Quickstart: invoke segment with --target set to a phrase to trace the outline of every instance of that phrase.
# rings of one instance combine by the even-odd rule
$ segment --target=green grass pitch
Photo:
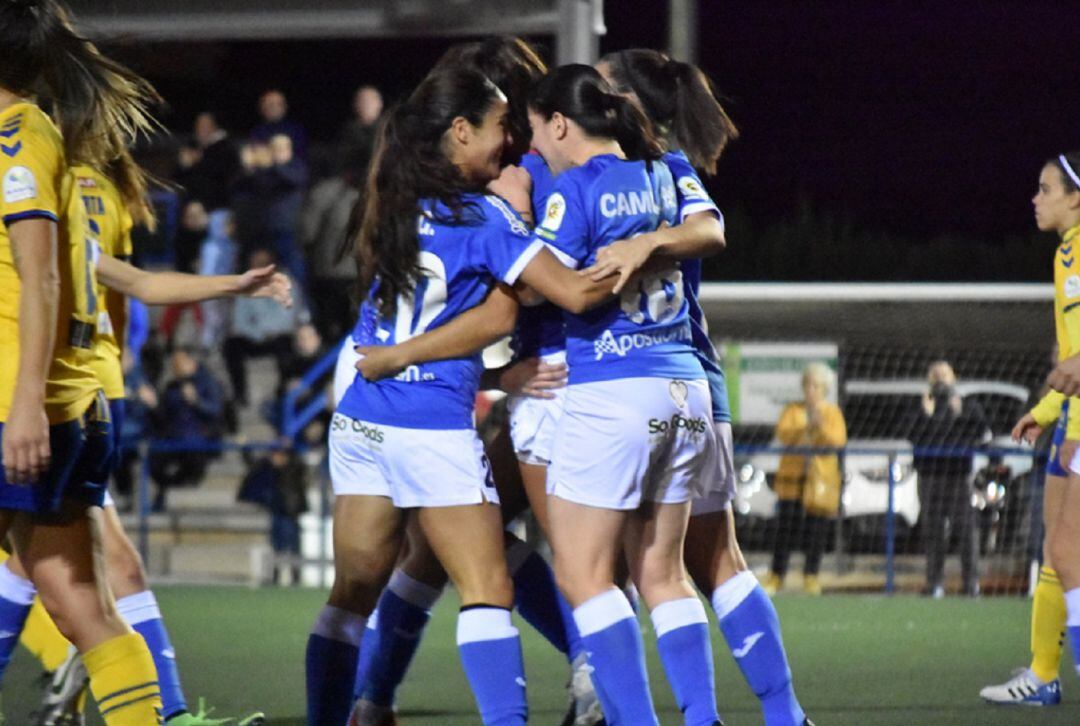
[[[1008,676],[1012,668],[1027,663],[1030,602],[1019,598],[933,601],[909,596],[827,595],[818,599],[793,595],[777,598],[798,694],[817,726],[883,724],[909,725],[1080,724],[1080,683],[1067,659],[1063,673],[1065,703],[1054,709],[1020,709],[985,706],[977,697],[980,686]],[[261,708],[274,725],[304,724],[304,651],[308,630],[326,595],[319,591],[206,587],[162,587],[156,591],[172,634],[189,700],[202,696],[223,716]],[[411,726],[453,726],[479,723],[457,656],[454,640],[455,598],[449,595],[440,603],[409,678],[399,694],[402,723]],[[568,670],[561,658],[526,625],[519,623],[524,638],[532,724],[558,724],[565,706],[564,684]],[[714,628],[719,705],[728,726],[762,724],[756,702],[745,685],[718,633]],[[25,725],[38,695],[36,664],[21,649],[5,678],[3,705],[8,724]],[[653,689],[663,726],[681,724],[647,633]]]

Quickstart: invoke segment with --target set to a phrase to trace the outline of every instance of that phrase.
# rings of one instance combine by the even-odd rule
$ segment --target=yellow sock
[[[40,599],[35,599],[20,637],[20,642],[39,660],[46,671],[53,672],[66,660],[70,644],[57,628],[49,615],[41,604]]]
[[[1031,629],[1031,648],[1033,656],[1031,669],[1037,677],[1047,683],[1058,678],[1065,636],[1066,612],[1063,589],[1055,570],[1044,566],[1040,572],[1039,580],[1036,586],[1033,599]]]
[[[90,687],[106,726],[150,726],[162,723],[161,710],[162,706],[155,668],[149,651],[142,637],[134,632],[105,641],[82,655],[90,680]]]

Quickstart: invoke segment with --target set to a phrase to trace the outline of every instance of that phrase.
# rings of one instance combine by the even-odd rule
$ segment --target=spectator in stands
[[[233,301],[230,336],[225,339],[223,353],[235,400],[239,405],[247,407],[249,400],[249,391],[246,365],[249,358],[272,356],[277,366],[280,382],[283,369],[292,349],[294,335],[299,324],[299,312],[297,307],[285,308],[269,298],[252,298],[242,297]],[[264,266],[274,262],[274,256],[266,249],[257,249],[249,255],[249,263],[254,266]]]
[[[193,200],[185,203],[181,212],[180,223],[174,243],[174,251],[175,269],[181,272],[190,273],[195,272],[201,244],[206,235],[208,224],[208,217],[206,209],[202,202],[197,200]]]
[[[298,123],[288,118],[288,104],[284,93],[276,89],[270,89],[263,93],[259,99],[258,109],[262,122],[253,129],[250,136],[253,141],[268,144],[273,137],[282,134],[287,136],[291,139],[294,152],[298,158],[305,159],[307,154],[307,134],[303,127]]]
[[[172,443],[186,443],[203,448],[221,435],[224,400],[222,386],[199,360],[196,349],[184,345],[174,349],[169,360],[171,379],[156,398],[140,393],[140,398],[148,409],[156,437]],[[200,483],[211,455],[206,451],[164,451],[150,454],[150,473],[158,487],[153,506],[154,511],[164,511],[167,488],[179,486],[194,486]]]
[[[256,142],[246,145],[241,150],[242,173],[237,183],[237,210],[243,247],[247,250],[257,247],[269,246],[273,249],[280,263],[293,279],[294,285],[306,286],[306,267],[297,237],[297,228],[308,177],[307,165],[293,152],[293,143],[288,135],[276,134],[265,144]]]
[[[305,323],[297,329],[290,352],[283,360],[277,398],[267,413],[267,418],[279,431],[284,426],[282,404],[287,393],[301,386],[303,378],[311,369],[327,352],[321,336],[312,323]],[[331,411],[323,409],[299,434],[302,441],[310,445],[316,445],[324,442]],[[301,394],[295,403],[295,411],[303,410],[312,400],[323,397],[333,373],[332,369],[327,371]]]
[[[178,159],[178,171],[174,179],[185,189],[187,200],[199,200],[210,211],[229,207],[231,187],[239,171],[239,160],[237,148],[225,130],[220,127],[213,113],[205,111],[196,116],[194,123],[194,131],[192,139],[181,147]]]
[[[979,539],[977,513],[972,501],[973,447],[990,440],[991,434],[983,410],[976,401],[962,398],[956,388],[956,375],[947,361],[935,361],[928,367],[927,388],[911,417],[908,438],[916,448],[914,464],[917,474],[921,507],[920,522],[927,553],[925,594],[937,598],[945,595],[944,564],[950,541],[950,530],[959,537],[963,593],[972,597],[979,595]]]
[[[273,562],[273,584],[282,584],[284,569],[290,570],[290,585],[299,585],[301,555],[299,517],[308,511],[307,493],[308,477],[307,468],[300,457],[293,449],[285,446],[251,462],[242,484],[238,499],[258,504],[268,509],[271,515],[270,540],[274,555]]]
[[[839,510],[842,482],[839,456],[832,452],[808,454],[783,454],[781,458],[775,481],[775,491],[778,498],[778,528],[771,569],[763,588],[772,595],[782,588],[792,548],[802,542],[805,555],[804,570],[804,588],[807,593],[817,595],[822,592],[818,575],[826,544],[830,521],[835,518]],[[803,401],[790,404],[783,410],[774,435],[781,445],[788,447],[840,448],[847,443],[846,423],[839,407],[827,400],[835,378],[833,371],[826,364],[814,362],[805,367],[802,377]]]
[[[234,240],[236,230],[233,214],[224,208],[210,213],[207,235],[202,244],[200,251],[199,274],[208,276],[233,274],[236,270],[238,250],[237,244]],[[205,350],[216,350],[221,344],[228,329],[230,305],[232,301],[227,299],[215,299],[199,303],[202,315],[201,345]]]
[[[300,216],[300,238],[305,250],[310,273],[308,297],[312,310],[312,316],[323,339],[337,341],[349,331],[350,317],[342,313],[352,307],[350,297],[351,281],[355,279],[356,271],[355,259],[349,251],[348,232],[353,221],[354,209],[359,209],[368,158],[362,150],[354,148],[344,162],[341,172],[316,184],[310,191]]]
[[[371,158],[378,122],[383,112],[384,104],[381,92],[373,86],[363,85],[354,93],[352,107],[353,115],[343,128],[339,142],[339,152],[342,158],[351,158],[358,157],[363,160],[360,167],[363,172]]]

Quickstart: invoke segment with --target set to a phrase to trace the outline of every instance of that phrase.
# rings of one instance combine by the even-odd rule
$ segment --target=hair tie
[[[1080,176],[1069,163],[1065,154],[1060,154],[1058,158],[1061,165],[1071,179],[1074,185],[1080,190]]]

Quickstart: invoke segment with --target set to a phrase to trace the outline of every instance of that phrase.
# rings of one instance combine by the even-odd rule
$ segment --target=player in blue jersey
[[[335,481],[348,482],[354,495],[335,500],[335,556],[339,564],[329,602],[319,616],[309,640],[307,674],[310,723],[340,723],[348,718],[359,643],[369,614],[388,579],[402,543],[406,510],[414,510],[422,532],[456,587],[464,605],[457,630],[461,656],[485,724],[524,724],[526,712],[520,645],[508,613],[514,597],[504,557],[499,499],[471,417],[482,368],[479,355],[410,367],[394,379],[370,383],[358,376],[341,399],[330,430],[331,474]],[[494,285],[515,283],[525,265],[561,280],[562,302],[583,309],[593,302],[592,284],[571,274],[559,276],[559,263],[531,238],[523,221],[502,199],[481,194],[487,184],[499,176],[507,138],[505,97],[488,79],[473,70],[455,69],[432,74],[391,114],[382,131],[357,246],[363,296],[357,340],[368,345],[390,345],[442,324],[483,301]]]
[[[355,719],[358,724],[393,724],[393,699],[415,653],[432,606],[442,591],[446,578],[414,522],[407,529],[407,547],[367,626],[357,673]],[[506,177],[520,176],[519,161],[532,179],[532,203],[523,195],[517,204],[523,217],[531,222],[536,208],[541,207],[552,178],[540,156],[527,152],[531,133],[526,112],[528,87],[548,70],[536,51],[520,38],[495,37],[454,46],[440,60],[435,68],[472,68],[481,72],[507,93],[509,142],[503,158]],[[515,606],[521,616],[579,667],[571,683],[571,700],[565,722],[587,726],[603,718],[586,670],[568,605],[558,592],[549,564],[525,542],[506,534],[507,560],[515,588]],[[497,387],[515,395],[514,399],[561,406],[555,398],[565,381],[565,365],[540,360],[533,355],[517,355],[512,363],[499,370],[485,372],[485,388]],[[546,511],[543,479],[524,490],[509,435],[503,430],[487,447],[501,501],[504,522],[516,518],[530,502],[544,523]],[[437,357],[471,354],[502,334],[517,305],[495,293],[489,300],[439,330],[452,331],[457,352]],[[548,318],[554,317],[555,331],[561,342],[562,312],[547,304],[521,310],[514,338],[533,335],[525,331],[535,311],[545,310]],[[339,368],[346,377],[354,374],[355,353],[350,346],[339,357]],[[515,183],[501,178],[490,183],[489,190],[515,195]],[[374,348],[360,367],[369,369],[378,363],[379,354],[394,348]],[[338,495],[347,484],[335,483]]]
[[[723,371],[710,339],[698,297],[702,266],[699,260],[683,259],[680,265],[692,323],[694,347],[709,380],[713,403],[712,418],[718,445],[717,469],[707,473],[706,494],[693,503],[684,557],[690,575],[703,593],[710,596],[721,630],[748,684],[759,698],[767,726],[800,726],[807,719],[795,696],[775,608],[747,566],[738,546],[730,503],[734,493],[731,417]],[[705,235],[710,224],[722,223],[722,215],[706,191],[694,167],[714,175],[719,155],[738,131],[718,101],[708,78],[696,67],[670,59],[655,50],[635,49],[607,54],[596,67],[612,86],[644,111],[668,149],[663,158],[672,169],[679,195],[680,221],[688,234],[697,224]],[[659,240],[644,235],[603,249],[592,272],[598,280],[616,272],[624,278],[656,256],[672,256]]]

